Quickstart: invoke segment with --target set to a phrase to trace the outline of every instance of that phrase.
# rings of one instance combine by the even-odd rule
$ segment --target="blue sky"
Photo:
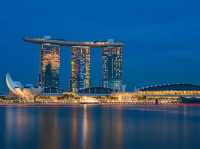
[[[39,47],[37,46],[25,43],[21,40],[25,36],[39,36],[50,35],[56,38],[63,38],[71,40],[102,40],[112,38],[123,41],[126,45],[124,49],[124,80],[130,90],[134,86],[138,87],[151,84],[170,83],[178,83],[182,82],[187,83],[200,84],[200,10],[199,8],[200,2],[196,0],[142,0],[138,1],[134,0],[79,0],[22,0],[18,1],[8,0],[1,0],[0,6],[0,92],[5,92],[5,83],[4,79],[6,72],[10,72],[15,80],[19,80],[24,83],[36,83],[38,78],[39,62]],[[62,50],[61,86],[67,88],[70,74],[70,50],[66,48]],[[100,56],[101,54],[99,49],[94,49],[92,59],[92,70],[93,86],[98,85],[100,76],[101,68],[99,64],[101,61]]]

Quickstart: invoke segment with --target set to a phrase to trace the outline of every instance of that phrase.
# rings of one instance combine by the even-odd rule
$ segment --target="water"
[[[200,106],[102,106],[82,105],[80,106],[2,106],[0,108],[0,149],[58,149],[62,148],[87,149],[119,149],[123,148],[132,149],[141,149],[145,148],[152,149],[190,149],[200,148]]]

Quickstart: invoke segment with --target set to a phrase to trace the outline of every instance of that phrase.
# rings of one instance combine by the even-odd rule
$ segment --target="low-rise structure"
[[[30,85],[24,86],[19,82],[17,81],[13,81],[9,73],[7,73],[6,78],[6,83],[9,90],[9,91],[12,95],[25,100],[31,101],[35,100],[33,99],[42,92],[42,89],[40,88],[36,88],[29,84]]]

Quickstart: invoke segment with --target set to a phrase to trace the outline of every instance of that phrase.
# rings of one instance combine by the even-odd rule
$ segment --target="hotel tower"
[[[102,57],[103,61],[102,70],[103,81],[102,82],[104,88],[110,88],[117,91],[120,91],[122,87],[122,47],[105,47],[104,49],[103,47],[103,52]]]
[[[84,46],[73,46],[72,48],[72,52],[71,69],[71,76],[70,85],[71,91],[76,92],[77,92],[82,89],[89,88],[90,86],[90,47]]]
[[[58,93],[59,89],[59,81],[60,63],[60,50],[59,46],[50,44],[42,44],[42,47],[40,51],[40,60],[41,58],[40,66],[39,81],[39,85],[43,88],[45,93]]]

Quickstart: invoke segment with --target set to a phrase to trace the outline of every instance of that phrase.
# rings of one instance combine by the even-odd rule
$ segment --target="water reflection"
[[[83,108],[83,119],[82,134],[83,132],[82,139],[83,137],[82,141],[83,140],[82,144],[83,142],[83,147],[84,149],[88,149],[89,148],[88,144],[91,144],[89,142],[90,138],[90,134],[91,135],[89,131],[90,130],[89,126],[90,120],[89,122],[88,116],[87,105],[84,105]]]
[[[6,146],[12,148],[13,146],[14,145],[9,142],[13,141],[17,146],[21,147],[21,146],[23,143],[23,141],[26,141],[26,136],[28,136],[29,131],[28,129],[24,129],[28,124],[31,120],[29,116],[28,118],[28,113],[23,113],[22,109],[19,108],[17,111],[16,108],[8,108],[10,109],[6,109],[5,114],[5,142]]]
[[[74,149],[78,148],[78,143],[77,139],[78,135],[78,122],[77,115],[78,117],[77,110],[78,109],[74,108],[72,109],[71,120],[71,127],[70,131],[71,129],[71,134],[72,140],[70,144],[70,148]]]
[[[42,111],[44,110],[40,111],[39,110],[38,117],[38,133],[40,148],[45,149],[53,149],[60,148],[59,143],[59,138],[60,134],[59,133],[57,112],[59,111],[55,110],[48,110]]]
[[[113,149],[130,148],[184,148],[194,148],[199,146],[200,128],[200,107],[180,107],[176,106],[168,107],[132,106],[100,106],[82,105],[84,106],[48,107],[1,107],[0,110],[0,139],[1,137],[0,146],[1,149],[23,148],[32,149],[38,148],[41,149],[58,149],[62,148],[83,149],[93,149],[91,148],[100,149],[109,148]]]
[[[116,143],[113,143],[112,148],[119,149],[123,148],[123,124],[122,113],[122,109],[123,108],[119,107],[117,108],[117,112],[112,112],[112,142],[114,142]]]

